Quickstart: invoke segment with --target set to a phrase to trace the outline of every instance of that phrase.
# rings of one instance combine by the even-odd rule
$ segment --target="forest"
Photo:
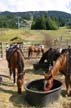
[[[23,27],[23,28],[27,27],[27,28],[32,29],[41,30],[39,29],[43,30],[41,29],[46,30],[55,30],[59,28],[60,27],[67,26],[69,29],[71,26],[71,14],[65,12],[57,11],[36,11],[22,12],[12,12],[4,11],[6,12],[1,12],[0,15],[0,28],[14,28],[12,29],[16,28],[20,28]]]

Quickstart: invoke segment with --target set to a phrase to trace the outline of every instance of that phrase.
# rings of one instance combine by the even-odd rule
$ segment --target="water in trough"
[[[61,87],[62,87],[62,83],[59,81],[54,79],[53,84],[53,88],[47,92],[46,90],[46,93],[43,89],[44,83],[44,79],[38,79],[40,80],[35,80],[28,83],[28,85],[27,83],[25,87],[26,95],[25,97],[28,102],[29,103],[33,105],[39,106],[37,105],[42,106],[47,106],[48,104],[48,103],[52,102],[50,103],[54,102],[54,101],[59,99]]]

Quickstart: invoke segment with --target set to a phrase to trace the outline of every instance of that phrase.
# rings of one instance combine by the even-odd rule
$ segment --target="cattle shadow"
[[[17,93],[17,91],[10,90],[0,87],[0,92],[6,93],[11,95],[9,98],[9,102],[11,102],[14,108],[20,108],[29,107],[33,107],[26,101],[25,97],[26,93],[25,95],[25,89],[22,93],[22,94]]]
[[[37,107],[27,102],[26,98],[26,94],[25,91],[21,94],[19,94],[17,93],[13,95],[9,98],[9,101],[12,102],[13,106],[17,108],[27,108],[25,107],[30,108],[38,108],[38,105]]]
[[[22,108],[27,107],[29,107],[29,105],[26,100],[25,97],[25,92],[25,91],[21,93],[23,94],[19,94],[17,93],[12,95],[9,99],[10,102],[12,102],[13,106],[17,108],[21,108],[22,106]],[[31,107],[31,106],[30,105],[30,107]]]

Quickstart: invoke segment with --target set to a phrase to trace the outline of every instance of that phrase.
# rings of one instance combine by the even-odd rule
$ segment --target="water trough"
[[[48,62],[42,63],[35,62],[37,63],[33,63],[33,68],[37,70],[40,69],[47,69],[49,67],[47,63]]]
[[[30,82],[25,85],[25,89],[26,93],[25,98],[29,104],[36,106],[47,106],[49,102],[50,103],[51,103],[58,100],[59,98],[62,85],[63,84],[59,81],[55,79],[54,78],[53,84],[53,88],[49,91],[47,92],[43,91],[44,79],[37,79],[39,80],[35,80]]]

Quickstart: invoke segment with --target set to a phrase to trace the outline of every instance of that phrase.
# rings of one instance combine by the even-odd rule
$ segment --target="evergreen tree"
[[[32,29],[38,29],[36,30],[40,29],[38,30],[42,29],[46,29],[45,18],[42,14],[40,17],[39,15],[39,17],[35,19],[36,20],[32,22],[31,30]]]
[[[33,20],[32,24],[31,29],[40,29],[43,30],[41,29],[48,30],[54,30],[58,29],[58,24],[56,20],[52,20],[45,12],[43,15],[41,15],[34,20]]]

